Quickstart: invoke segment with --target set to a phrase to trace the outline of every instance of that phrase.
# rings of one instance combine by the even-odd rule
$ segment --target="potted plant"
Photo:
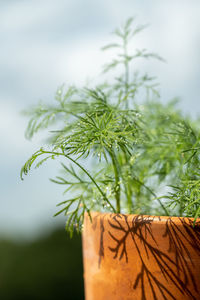
[[[118,54],[104,69],[104,73],[117,68],[123,73],[116,76],[111,82],[105,81],[95,87],[77,88],[73,86],[66,88],[62,85],[56,92],[54,105],[40,104],[28,112],[30,119],[26,132],[27,138],[31,138],[36,132],[57,122],[57,128],[51,131],[47,146],[40,149],[27,160],[21,171],[21,178],[26,175],[34,164],[38,167],[49,159],[61,159],[62,174],[50,180],[63,186],[68,196],[66,200],[58,204],[62,207],[55,215],[63,213],[67,216],[66,228],[72,236],[74,230],[83,231],[83,249],[86,299],[124,299],[155,299],[200,299],[200,185],[199,154],[200,146],[199,123],[182,114],[176,107],[176,99],[165,105],[160,102],[156,79],[147,74],[132,70],[131,64],[137,60],[154,58],[163,61],[161,57],[144,49],[130,52],[129,45],[130,39],[143,30],[147,26],[137,26],[132,29],[132,17],[120,28],[114,31],[118,42],[107,45],[103,50],[116,49]]]

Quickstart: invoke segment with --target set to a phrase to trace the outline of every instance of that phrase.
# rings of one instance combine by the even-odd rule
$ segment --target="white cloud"
[[[26,149],[30,148],[29,143],[25,140],[24,135],[25,122],[15,108],[14,105],[12,106],[7,102],[0,102],[0,131],[1,151],[1,155],[0,159],[1,163],[1,168],[4,164],[10,166],[17,161],[19,157],[24,151]]]
[[[60,12],[61,8],[64,3],[66,7],[65,1],[59,1],[47,0],[43,1],[36,0],[32,1],[13,1],[4,6],[0,11],[0,18],[1,30],[7,31],[8,34],[10,31],[14,32],[22,30],[27,31],[33,28],[37,28],[41,25],[53,18]]]
[[[51,204],[44,200],[44,205],[39,205],[40,197],[35,203],[35,198],[39,197],[42,188],[38,190],[37,194],[27,199],[27,193],[31,191],[32,187],[40,185],[40,180],[36,175],[32,177],[24,190],[16,183],[20,165],[39,143],[36,138],[32,144],[24,139],[24,131],[27,121],[18,112],[40,98],[52,99],[54,92],[58,85],[64,82],[80,84],[84,84],[86,79],[92,79],[98,75],[104,62],[108,62],[109,54],[100,52],[99,48],[110,39],[109,32],[131,16],[137,15],[136,23],[151,23],[150,27],[136,39],[134,46],[141,46],[157,52],[167,59],[168,64],[161,64],[153,62],[148,62],[147,67],[153,74],[157,74],[162,83],[164,93],[166,98],[176,95],[187,97],[182,106],[191,111],[196,111],[200,109],[196,103],[200,89],[198,81],[200,74],[199,61],[200,41],[199,36],[200,20],[199,16],[200,6],[199,0],[187,1],[189,0],[149,1],[129,0],[125,1],[119,0],[106,1],[102,0],[88,0],[84,2],[80,0],[70,1],[61,0],[57,1],[51,0],[18,1],[6,2],[0,10],[0,32],[2,41],[0,52],[1,75],[0,102],[0,118],[1,166],[3,173],[6,169],[8,179],[4,179],[5,185],[10,186],[10,180],[14,186],[8,194],[4,188],[7,203],[14,197],[22,200],[15,205],[13,214],[20,215],[22,207],[25,207],[21,216],[21,227],[28,222],[41,219],[45,216],[45,209],[51,209],[54,198],[45,187],[46,198],[51,197]],[[5,223],[9,223],[10,212],[7,204],[4,208]],[[12,226],[19,221],[19,217],[13,218]],[[47,177],[48,171],[41,174]],[[28,201],[27,207],[23,204]]]

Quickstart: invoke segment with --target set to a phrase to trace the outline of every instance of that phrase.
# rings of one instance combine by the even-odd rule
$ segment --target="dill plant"
[[[139,59],[154,59],[163,60],[160,56],[145,49],[130,51],[129,41],[144,29],[145,25],[133,27],[134,18],[130,18],[121,28],[115,30],[116,42],[103,47],[104,51],[115,49],[117,53],[115,58],[108,64],[104,66],[104,73],[116,71],[113,82],[104,82],[92,88],[85,87],[81,88],[60,86],[56,92],[54,104],[50,105],[42,103],[26,112],[30,119],[26,131],[26,137],[30,138],[41,129],[47,129],[51,125],[57,126],[56,130],[50,131],[47,145],[34,153],[27,161],[21,169],[21,178],[29,172],[32,166],[38,167],[48,160],[64,158],[66,163],[61,162],[62,173],[50,181],[64,186],[64,194],[72,195],[58,205],[62,207],[55,215],[63,213],[67,216],[66,229],[73,233],[74,228],[81,229],[85,212],[89,214],[93,210],[120,213],[167,215],[194,217],[194,222],[200,215],[200,181],[199,158],[200,143],[199,132],[199,122],[184,116],[176,107],[176,99],[165,105],[159,101],[156,78],[144,73],[132,71],[132,64]],[[137,101],[145,93],[145,98],[142,104]],[[120,76],[117,68],[123,70]]]

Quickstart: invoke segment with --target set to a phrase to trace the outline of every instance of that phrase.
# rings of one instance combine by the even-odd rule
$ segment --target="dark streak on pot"
[[[109,214],[112,221],[108,220],[108,222],[112,230],[120,231],[123,235],[119,240],[111,231],[107,231],[109,235],[116,244],[116,247],[108,247],[110,251],[114,253],[113,259],[119,258],[120,261],[124,256],[127,263],[128,263],[128,255],[126,247],[126,240],[130,233],[134,245],[137,250],[138,256],[141,262],[141,269],[136,278],[133,284],[133,289],[137,288],[140,281],[142,290],[142,300],[147,300],[144,281],[145,279],[145,274],[149,283],[150,289],[155,300],[159,300],[156,295],[155,286],[159,290],[165,300],[171,299],[176,300],[176,298],[165,285],[156,278],[147,266],[140,252],[136,238],[138,238],[144,247],[148,260],[150,253],[153,258],[155,263],[159,268],[167,283],[170,280],[177,288],[181,294],[188,295],[191,299],[196,300],[195,296],[191,292],[187,287],[189,281],[188,274],[190,277],[195,291],[198,292],[197,285],[194,278],[190,264],[194,265],[192,261],[190,253],[185,246],[183,240],[187,241],[198,254],[200,256],[200,222],[196,223],[194,228],[191,219],[183,218],[179,219],[184,229],[184,233],[180,228],[173,220],[170,216],[166,220],[166,228],[163,237],[168,237],[169,245],[167,253],[174,252],[175,256],[175,261],[170,256],[159,249],[159,245],[153,235],[151,226],[155,217],[146,216],[140,215],[134,216],[131,222],[132,226],[129,225],[127,216],[120,214]],[[104,223],[104,219],[105,215],[100,217],[100,236],[99,259],[99,269],[100,267],[102,258],[104,258],[104,242],[103,237],[105,232]],[[147,236],[151,238],[155,246],[152,246],[147,240]],[[173,269],[172,266],[176,266],[176,273]],[[182,273],[184,278],[182,280],[180,274]],[[159,222],[161,218],[156,217]]]
[[[104,218],[100,218],[100,240],[99,255],[99,260],[98,264],[100,268],[102,258],[104,258],[104,246],[103,237],[105,229],[104,228]]]

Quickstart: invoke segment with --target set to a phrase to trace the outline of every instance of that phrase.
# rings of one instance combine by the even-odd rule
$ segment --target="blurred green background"
[[[186,113],[198,116],[200,111],[199,101],[200,87],[199,81],[200,75],[200,30],[200,0],[174,0],[165,1],[115,0],[56,0],[0,0],[0,172],[0,300],[11,299],[83,299],[82,258],[80,235],[70,240],[64,229],[65,217],[53,218],[57,204],[65,199],[62,194],[63,190],[47,180],[57,175],[59,162],[52,162],[34,171],[21,183],[19,176],[20,168],[27,158],[40,146],[44,136],[42,133],[31,141],[25,140],[24,135],[27,120],[20,115],[20,111],[42,100],[51,104],[57,87],[63,83],[81,85],[86,82],[93,82],[94,78],[98,80],[102,70],[101,66],[111,58],[108,54],[99,50],[102,46],[113,41],[111,32],[131,16],[136,16],[136,24],[151,24],[148,28],[135,39],[134,48],[146,48],[150,51],[158,53],[167,60],[167,64],[151,61],[134,66],[157,77],[160,83],[161,101],[165,102],[176,96],[182,98],[179,107]]]
[[[81,236],[74,235],[73,239],[70,239],[63,229],[58,229],[47,236],[37,239],[33,242],[15,242],[8,240],[0,240],[0,299],[5,300],[31,300],[72,299],[84,299],[82,268],[81,243]]]

